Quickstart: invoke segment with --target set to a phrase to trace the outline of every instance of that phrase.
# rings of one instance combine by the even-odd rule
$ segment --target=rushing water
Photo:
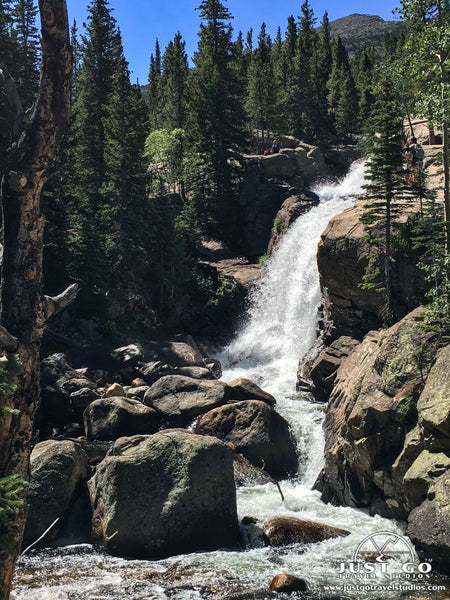
[[[329,586],[368,584],[384,585],[417,584],[400,575],[400,564],[390,565],[390,574],[394,573],[403,578],[393,580],[382,574],[374,580],[343,580],[336,571],[340,561],[351,561],[358,545],[365,536],[382,530],[402,534],[402,525],[347,507],[334,507],[321,502],[319,492],[310,490],[323,462],[322,407],[311,402],[307,395],[295,392],[296,372],[299,358],[306,353],[315,340],[320,299],[316,260],[317,243],[330,218],[347,208],[360,192],[364,169],[361,164],[354,167],[344,181],[337,185],[323,185],[315,190],[321,198],[320,204],[298,219],[286,234],[253,292],[247,321],[239,335],[221,354],[225,381],[244,375],[277,397],[277,409],[289,420],[301,457],[297,478],[281,483],[285,498],[284,503],[273,484],[238,489],[239,516],[251,515],[263,521],[277,515],[287,515],[324,522],[350,531],[349,536],[303,547],[271,548],[251,548],[241,551],[222,551],[179,556],[161,561],[131,561],[107,556],[87,545],[38,552],[22,559],[16,579],[15,598],[19,600],[115,600],[126,598],[133,600],[168,599],[191,600],[205,598],[225,599],[266,598],[269,580],[277,573],[288,572],[305,578],[314,596],[349,598],[353,600],[426,596],[430,599],[447,598],[432,591],[374,591],[330,590]]]

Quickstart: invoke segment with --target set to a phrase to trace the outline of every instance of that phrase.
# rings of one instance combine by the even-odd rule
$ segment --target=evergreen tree
[[[291,15],[288,19],[287,30],[279,63],[275,74],[278,90],[278,95],[281,107],[280,112],[284,117],[287,124],[287,129],[289,133],[293,133],[295,126],[299,119],[298,112],[298,106],[296,98],[296,83],[295,58],[297,43],[297,25],[294,17]]]
[[[159,42],[157,38],[155,45],[155,55],[152,54],[150,59],[149,80],[147,95],[147,101],[149,112],[149,122],[150,130],[160,129],[161,125],[161,120],[162,98],[161,91],[162,69],[161,55]]]
[[[248,74],[248,113],[251,119],[253,127],[256,131],[260,154],[268,144],[266,133],[277,129],[276,122],[276,118],[279,113],[279,109],[277,100],[276,85],[273,71],[271,51],[271,40],[266,31],[265,23],[263,23],[258,37],[258,45],[252,56]]]
[[[373,91],[375,82],[376,73],[376,69],[373,46],[370,48],[364,47],[361,53],[355,55],[353,72],[355,73],[355,84],[358,94],[359,99],[358,116],[358,120],[363,129],[367,130],[368,126],[368,116],[371,114],[375,99]]]
[[[187,98],[187,83],[189,71],[187,56],[185,49],[185,44],[179,31],[175,36],[173,41],[168,44],[163,57],[162,94],[164,98],[164,104],[162,108],[162,127],[170,131],[174,129],[182,129],[185,127]]]
[[[190,90],[190,125],[187,130],[191,138],[191,146],[198,155],[202,164],[198,173],[192,192],[205,226],[211,218],[212,230],[219,234],[219,222],[221,231],[227,237],[232,236],[237,216],[237,167],[241,160],[241,150],[246,142],[244,123],[244,111],[240,101],[231,34],[232,30],[230,23],[232,15],[220,0],[204,0],[198,8],[202,21],[200,28],[198,49],[194,57],[195,69],[192,75]]]
[[[111,90],[105,110],[105,125],[104,155],[105,171],[104,178],[100,191],[102,198],[101,219],[104,241],[105,258],[109,266],[102,282],[104,289],[128,299],[137,295],[141,287],[141,280],[145,271],[145,256],[143,249],[146,228],[144,220],[144,206],[146,199],[146,168],[143,158],[145,135],[144,123],[145,107],[139,90],[131,85],[128,64],[124,57],[120,31],[116,36],[113,48],[113,69]]]
[[[68,245],[70,253],[69,264],[69,274],[77,281],[82,282],[83,291],[87,294],[94,294],[100,284],[100,274],[106,271],[108,267],[105,257],[104,239],[101,219],[103,203],[103,198],[100,191],[104,182],[106,169],[104,152],[105,146],[105,137],[106,109],[112,89],[114,70],[114,47],[117,33],[115,20],[111,14],[107,0],[94,0],[89,7],[88,21],[82,47],[82,62],[76,82],[76,95],[73,102],[72,121],[68,134],[71,138],[67,177],[68,191],[68,218],[69,234]]]
[[[39,35],[36,23],[36,17],[38,10],[33,0],[15,0],[12,12],[12,24],[19,51],[18,57],[18,61],[15,65],[11,65],[11,71],[13,75],[24,107],[29,108],[35,100],[39,83]]]
[[[317,34],[314,28],[316,19],[308,0],[305,0],[301,8],[302,13],[300,19],[298,30],[297,45],[295,57],[295,68],[294,101],[297,105],[296,110],[296,119],[294,123],[293,134],[307,141],[314,141],[316,136],[315,130],[314,101],[315,92],[314,87],[314,59],[318,38]]]
[[[358,107],[358,97],[350,66],[347,52],[339,36],[333,41],[332,52],[332,70],[328,84],[329,94],[328,99],[330,107],[330,112],[336,132],[340,136],[346,138],[357,130]]]
[[[407,199],[406,195],[409,191],[402,165],[403,120],[398,101],[393,94],[390,78],[384,74],[376,90],[377,100],[374,111],[372,125],[376,133],[373,137],[368,166],[364,211],[361,221],[365,224],[366,239],[369,249],[369,261],[362,287],[376,290],[384,294],[384,305],[383,318],[385,323],[391,324],[393,316],[392,309],[392,284],[391,280],[392,260],[392,236],[395,228],[401,201]]]

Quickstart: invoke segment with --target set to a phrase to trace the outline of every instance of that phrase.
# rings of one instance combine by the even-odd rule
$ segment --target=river
[[[299,360],[312,346],[317,335],[318,309],[321,299],[316,262],[317,245],[321,234],[332,217],[349,207],[362,190],[364,166],[357,163],[341,183],[321,185],[314,190],[320,197],[320,203],[296,221],[285,235],[252,293],[248,316],[235,340],[221,351],[219,358],[224,366],[224,381],[243,376],[253,380],[276,397],[278,410],[289,422],[299,450],[300,462],[297,477],[280,483],[286,500],[282,502],[276,486],[272,484],[239,488],[238,495],[239,516],[251,515],[263,521],[278,514],[319,521],[348,530],[351,535],[303,547],[271,548],[247,548],[240,551],[221,551],[178,556],[159,561],[127,560],[108,556],[88,544],[40,551],[21,558],[15,581],[14,599],[19,600],[145,600],[158,599],[195,600],[205,598],[231,600],[268,598],[268,583],[275,574],[286,572],[304,578],[313,597],[342,598],[357,600],[384,598],[426,598],[435,600],[448,597],[437,591],[416,589],[429,584],[428,580],[413,580],[402,572],[401,561],[392,559],[388,573],[377,573],[377,577],[339,574],[340,564],[351,561],[358,546],[365,537],[378,532],[404,533],[402,524],[347,507],[336,507],[322,503],[319,492],[311,489],[323,463],[322,406],[312,402],[308,394],[295,392],[296,374]],[[388,590],[389,586],[406,588]],[[367,589],[355,589],[361,584]]]

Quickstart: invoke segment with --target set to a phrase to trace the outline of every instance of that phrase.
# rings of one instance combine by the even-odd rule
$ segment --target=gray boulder
[[[117,440],[107,458],[98,466],[95,476],[88,482],[93,509],[93,535],[95,540],[103,544],[107,551],[115,555],[154,558],[190,552],[236,546],[240,540],[236,509],[236,497],[233,476],[233,454],[224,444],[213,438],[203,437],[181,430],[168,430],[149,436],[136,436]]]
[[[28,510],[24,538],[25,545],[36,541],[57,518],[62,516],[69,509],[76,490],[89,475],[90,469],[87,456],[79,444],[69,440],[59,441],[49,440],[37,444],[32,451],[30,463],[31,475],[27,498]]]
[[[144,396],[144,404],[153,408],[159,413],[166,424],[173,427],[185,427],[194,419],[214,408],[222,405],[232,398],[232,389],[223,382],[215,380],[200,380],[178,375],[170,375],[161,378],[151,386]]]
[[[250,380],[242,377],[240,377],[227,383],[234,391],[234,399],[239,400],[260,400],[271,406],[276,405],[276,399],[269,393],[261,389],[257,384]]]
[[[122,397],[111,397],[99,399],[91,403],[84,412],[84,423],[86,436],[90,440],[114,440],[120,437],[141,434],[150,434],[156,432],[160,424],[160,418],[155,410],[144,405],[138,400]]]
[[[450,526],[450,470],[448,470],[436,480],[429,490],[427,498],[421,505],[411,511],[408,520],[408,525],[406,533],[419,551],[425,560],[433,560],[433,567],[447,574],[450,574]]]
[[[220,407],[210,411],[199,419],[195,430],[197,434],[214,436],[232,445],[237,452],[242,454],[255,466],[264,468],[272,477],[281,477],[294,474],[297,470],[298,460],[295,446],[291,438],[287,421],[272,408],[262,401],[249,400],[235,403]]]

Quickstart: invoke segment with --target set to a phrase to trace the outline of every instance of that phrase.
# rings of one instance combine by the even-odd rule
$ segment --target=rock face
[[[432,335],[422,328],[421,309],[417,309],[387,331],[371,332],[341,364],[337,372],[335,385],[328,404],[324,423],[326,439],[325,455],[326,464],[320,480],[324,500],[353,505],[370,507],[373,513],[380,512],[388,516],[404,518],[408,511],[404,497],[401,482],[407,469],[420,452],[409,452],[412,461],[402,461],[400,456],[404,448],[406,435],[414,426],[417,420],[416,404],[422,390],[427,366],[419,364],[417,352],[432,340]]]
[[[107,397],[92,402],[87,408],[84,414],[84,423],[86,436],[90,440],[115,440],[123,436],[128,436],[140,434],[150,434],[156,432],[161,422],[161,418],[155,410],[144,405],[139,400],[122,397]]]
[[[425,558],[432,558],[441,570],[448,571],[448,562],[442,558],[449,555],[450,537],[448,526],[450,519],[450,459],[448,453],[450,445],[450,431],[448,391],[450,387],[450,344],[436,352],[433,334],[422,327],[421,309],[417,309],[388,330],[370,333],[339,366],[325,419],[326,451],[326,465],[316,485],[321,490],[323,500],[343,504],[368,507],[371,513],[408,520],[408,534]]]
[[[373,290],[366,290],[359,287],[365,272],[367,261],[367,251],[363,242],[364,230],[359,220],[363,210],[361,205],[357,204],[331,219],[321,238],[317,256],[321,287],[327,291],[326,313],[334,326],[334,338],[344,335],[360,339],[369,331],[380,327],[384,301],[382,295]],[[426,289],[422,273],[416,266],[414,257],[409,258],[399,253],[393,262],[392,281],[395,317],[400,319],[417,306]]]
[[[271,546],[275,547],[288,545],[296,543],[307,544],[320,542],[330,538],[343,537],[350,535],[348,531],[344,530],[320,523],[298,519],[294,517],[274,517],[268,521],[264,528],[264,532],[268,539]]]
[[[232,445],[238,453],[242,453],[253,465],[264,469],[274,477],[282,477],[293,474],[297,471],[298,461],[295,446],[290,435],[288,423],[272,408],[262,401],[249,400],[223,406],[213,410],[202,416],[198,421],[195,432],[202,435],[214,436]]]
[[[135,436],[118,440],[107,457],[99,466],[89,485],[93,508],[93,538],[105,545],[107,551],[115,555],[154,558],[202,550],[208,550],[237,545],[240,538],[236,510],[236,499],[233,475],[233,456],[231,450],[216,439],[198,436],[182,430],[169,430],[149,436]]]
[[[310,184],[315,178],[326,176],[330,171],[319,148],[295,140],[299,145],[295,148],[283,148],[279,154],[265,156],[256,156],[248,157],[246,164],[246,172],[241,186],[240,199],[242,222],[243,241],[246,255],[254,259],[266,253],[270,242],[274,220],[285,202],[287,203],[279,217],[284,222],[276,228],[285,227],[294,217],[293,213],[299,213],[304,212],[314,205],[315,197],[304,192],[305,184]]]
[[[87,455],[77,443],[68,440],[62,441],[49,440],[35,445],[31,455],[31,475],[27,498],[28,510],[24,539],[25,545],[36,541],[57,518],[62,516],[68,509],[78,487],[87,479],[90,469]]]
[[[144,396],[144,403],[157,411],[167,426],[183,427],[188,425],[192,420],[214,408],[224,404],[233,397],[233,390],[224,383],[216,380],[199,380],[177,375],[170,375],[160,379],[150,387]]]
[[[282,237],[294,221],[302,214],[311,209],[311,207],[317,205],[319,201],[318,196],[311,192],[306,191],[301,194],[290,196],[284,201],[273,222],[272,230],[267,252],[271,254]]]

